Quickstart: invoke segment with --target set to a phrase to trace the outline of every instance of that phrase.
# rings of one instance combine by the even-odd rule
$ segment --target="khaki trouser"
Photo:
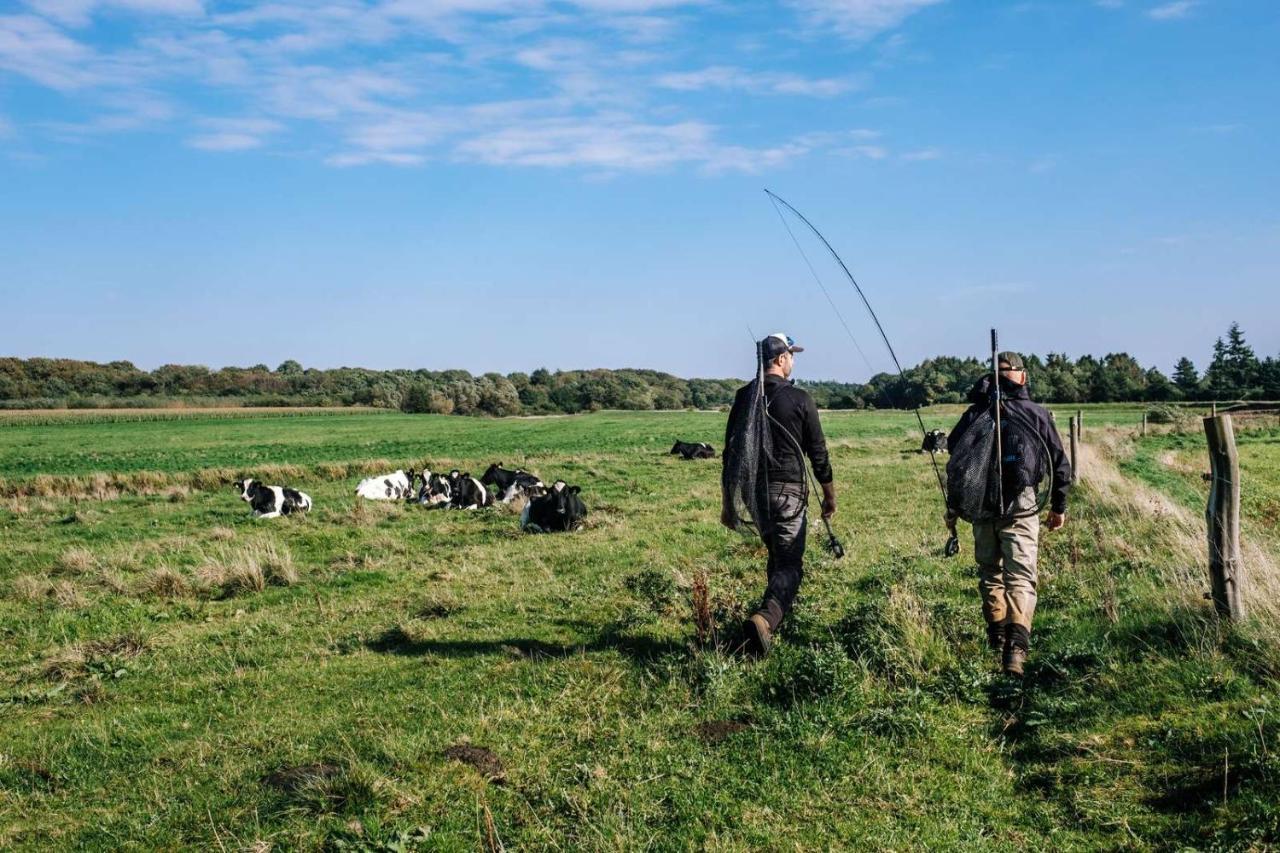
[[[1038,513],[1000,525],[987,523],[973,525],[976,558],[979,572],[979,588],[983,598],[983,613],[988,623],[1023,626],[1029,634],[1036,605],[1038,541],[1040,523]],[[1015,500],[1015,510],[1021,512],[1035,508],[1037,500],[1034,490],[1027,488]]]

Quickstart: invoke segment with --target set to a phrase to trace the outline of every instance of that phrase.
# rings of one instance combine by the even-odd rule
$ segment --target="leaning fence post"
[[[1078,482],[1079,478],[1077,459],[1078,460],[1079,433],[1080,433],[1078,414],[1070,419],[1070,459],[1072,470],[1072,483]]]
[[[1210,489],[1206,510],[1211,596],[1219,616],[1235,620],[1243,619],[1246,614],[1244,587],[1244,569],[1240,555],[1239,518],[1240,500],[1239,464],[1231,415],[1223,415],[1203,419],[1211,464]]]

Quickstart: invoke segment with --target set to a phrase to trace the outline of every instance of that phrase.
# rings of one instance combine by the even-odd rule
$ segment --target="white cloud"
[[[937,148],[925,148],[912,151],[905,152],[900,155],[900,159],[909,162],[928,161],[940,159],[943,153]]]
[[[122,11],[145,15],[200,16],[204,11],[202,0],[26,0],[26,6],[48,18],[69,26],[83,27],[89,24],[98,11]]]
[[[187,139],[187,144],[194,148],[211,151],[241,151],[261,147],[269,135],[279,132],[284,127],[281,123],[270,119],[254,118],[210,118],[199,121],[205,132]]]
[[[622,116],[602,119],[553,119],[516,124],[466,140],[456,147],[455,154],[462,159],[490,164],[552,167],[583,166],[599,169],[650,170],[684,162],[707,160],[711,145],[711,126],[694,121],[663,125],[638,122]]]
[[[864,41],[898,26],[909,16],[943,0],[787,0],[812,26],[833,29],[845,37],[858,41]]]
[[[1150,9],[1146,14],[1151,18],[1157,20],[1173,20],[1187,17],[1197,4],[1197,0],[1176,0]]]
[[[405,166],[417,166],[425,162],[426,158],[421,155],[405,153],[383,152],[349,152],[330,156],[325,161],[327,165],[343,167],[361,166],[375,164]]]
[[[709,0],[251,0],[213,4],[196,0],[25,0],[29,13],[0,16],[0,86],[9,72],[62,94],[66,112],[83,118],[23,126],[68,143],[99,133],[162,127],[175,133],[177,143],[208,151],[243,151],[303,138],[332,166],[412,165],[449,160],[507,166],[587,169],[593,174],[687,166],[709,172],[762,171],[819,150],[876,160],[890,155],[872,130],[804,134],[744,143],[731,124],[711,123],[706,113],[728,102],[719,92],[812,98],[833,98],[865,85],[859,74],[816,76],[761,66],[768,54],[724,48],[725,64],[665,74],[659,70],[688,57],[669,42],[696,12],[723,16],[726,8]],[[937,0],[866,0],[834,3],[788,0],[847,35],[851,26],[884,27]],[[250,118],[197,118],[210,102]]]
[[[32,15],[0,16],[0,69],[8,70],[49,88],[66,91],[97,83],[96,76],[89,68],[94,58],[94,52],[42,18]]]
[[[678,91],[698,91],[712,89],[744,91],[753,94],[797,95],[819,97],[832,97],[853,89],[855,85],[851,79],[827,78],[807,78],[797,74],[780,72],[755,72],[731,66],[713,66],[695,71],[666,73],[658,77],[656,83],[660,87]]]

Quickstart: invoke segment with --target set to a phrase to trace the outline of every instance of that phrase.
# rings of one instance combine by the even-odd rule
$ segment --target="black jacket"
[[[1013,494],[1025,487],[1036,488],[1045,475],[1052,472],[1053,481],[1049,508],[1056,513],[1065,513],[1072,480],[1072,469],[1055,426],[1045,408],[1031,401],[1027,388],[1001,382],[1002,417],[1034,432],[1044,443],[1032,441],[1013,449],[1007,448],[1004,468],[1005,494]],[[991,376],[985,376],[969,391],[970,406],[948,436],[948,447],[953,448],[975,418],[991,408]],[[1046,446],[1050,459],[1042,458]]]
[[[815,478],[821,484],[832,483],[833,475],[816,404],[808,393],[779,376],[770,374],[765,376],[765,396],[770,417],[769,424],[773,448],[773,458],[769,460],[768,477],[770,482],[789,483],[805,483],[804,461],[800,451],[807,455],[812,463]],[[726,431],[726,445],[734,434],[738,418],[743,417],[748,407],[749,395],[755,389],[752,383],[737,390]]]

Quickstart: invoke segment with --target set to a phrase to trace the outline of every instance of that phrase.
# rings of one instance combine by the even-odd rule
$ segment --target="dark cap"
[[[763,353],[764,360],[768,362],[787,352],[795,353],[802,352],[804,348],[796,345],[791,337],[783,333],[774,333],[763,339],[760,343]]]
[[[998,354],[997,359],[999,365],[1007,364],[1011,370],[1024,370],[1025,366],[1022,358],[1018,353],[1010,351],[1005,351]]]

